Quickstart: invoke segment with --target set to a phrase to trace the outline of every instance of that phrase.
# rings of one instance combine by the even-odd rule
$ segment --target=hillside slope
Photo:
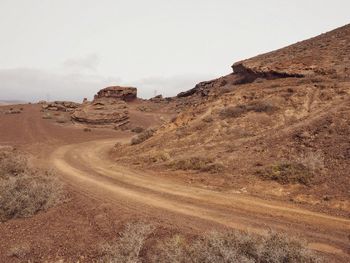
[[[215,80],[200,83],[193,89],[179,94],[174,100],[182,111],[172,121],[164,125],[152,135],[144,136],[145,141],[134,145],[117,145],[114,154],[117,161],[134,164],[142,169],[150,168],[168,172],[186,179],[190,183],[196,183],[212,187],[273,197],[314,205],[321,209],[331,209],[344,213],[350,213],[350,182],[348,172],[350,168],[350,80],[350,24],[330,32],[276,51],[238,62],[233,65],[233,73]]]

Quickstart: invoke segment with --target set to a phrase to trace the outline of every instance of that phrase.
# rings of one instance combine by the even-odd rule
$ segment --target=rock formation
[[[137,98],[137,88],[114,86],[112,87],[108,87],[101,90],[94,96],[94,100],[90,102],[84,100],[84,102],[80,107],[76,109],[72,115],[72,120],[83,123],[97,125],[112,125],[116,127],[122,126],[128,123],[129,115],[127,103]]]
[[[67,101],[59,101],[49,102],[41,101],[40,104],[42,104],[42,108],[43,110],[58,111],[68,112],[72,112],[81,105],[78,103]]]
[[[96,94],[94,98],[96,99],[103,98],[107,98],[120,99],[126,101],[131,101],[137,98],[137,89],[133,87],[128,87],[114,86],[110,86],[112,87],[108,87],[101,90]]]

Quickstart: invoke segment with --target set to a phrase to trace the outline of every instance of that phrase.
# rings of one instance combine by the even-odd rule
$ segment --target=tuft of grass
[[[145,141],[151,137],[152,137],[155,132],[155,129],[148,129],[146,130],[132,138],[131,141],[131,145],[134,145],[139,144]]]
[[[63,195],[62,186],[58,180],[49,172],[34,169],[29,166],[26,156],[15,151],[0,151],[0,221],[6,221],[13,218],[17,218],[28,217],[33,215],[40,211],[44,211],[60,202]]]

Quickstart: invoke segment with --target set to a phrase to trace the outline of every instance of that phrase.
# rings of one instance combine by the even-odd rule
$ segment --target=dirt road
[[[219,192],[182,184],[156,175],[156,174],[134,171],[128,168],[117,164],[109,158],[109,152],[115,143],[115,139],[105,139],[76,144],[72,144],[60,147],[51,156],[52,163],[64,176],[65,180],[87,194],[118,204],[122,203],[131,209],[143,209],[151,213],[162,211],[160,216],[169,213],[175,214],[179,217],[191,217],[194,222],[208,221],[236,229],[243,229],[262,234],[269,228],[289,232],[306,238],[310,243],[310,247],[316,250],[341,256],[348,257],[349,247],[350,220],[345,218],[330,216],[325,214],[308,211],[289,204],[256,199],[245,194]]]

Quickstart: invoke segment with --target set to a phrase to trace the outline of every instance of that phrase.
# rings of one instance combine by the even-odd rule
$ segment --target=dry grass
[[[46,113],[42,115],[42,119],[52,119],[52,117],[50,113]]]
[[[145,141],[151,137],[152,137],[155,132],[155,130],[153,129],[148,129],[146,130],[132,138],[131,143],[131,145],[134,145],[139,144]]]
[[[221,118],[225,119],[226,118],[236,118],[241,116],[249,112],[259,112],[272,113],[277,110],[277,107],[276,107],[269,103],[265,102],[258,101],[245,105],[241,104],[243,105],[230,106],[225,108],[221,110],[219,114]]]
[[[203,237],[198,238],[191,243],[178,236],[171,238],[165,242],[160,243],[158,247],[157,255],[153,257],[152,262],[180,262],[207,263],[223,263],[227,262],[238,263],[253,263],[257,262],[262,263],[280,263],[284,262],[293,263],[311,263],[322,261],[308,249],[306,248],[306,244],[294,238],[291,238],[284,234],[280,234],[271,232],[265,237],[258,236],[244,232],[234,231],[228,231],[223,233],[214,232],[210,233]]]
[[[130,130],[135,133],[140,133],[144,131],[144,128],[140,127],[135,127]]]
[[[257,175],[261,176],[264,179],[274,180],[282,184],[297,183],[309,186],[316,173],[320,173],[324,168],[324,160],[323,153],[319,151],[315,152],[307,152],[298,156],[294,157],[291,161],[286,160],[282,161],[263,170],[257,171]]]
[[[267,168],[266,169],[257,171],[257,175],[264,179],[268,180],[272,180],[276,181],[281,184],[297,183],[305,185],[309,185],[313,176],[312,171],[307,167],[300,163],[295,162],[283,161]]]
[[[19,259],[24,260],[26,256],[30,253],[31,249],[29,245],[26,243],[22,244],[19,244],[14,246],[10,248],[7,255],[10,257],[16,258]]]
[[[29,167],[27,159],[24,155],[12,150],[13,151],[0,151],[0,221],[5,221],[14,218],[29,217],[40,211],[44,211],[61,201],[62,195],[62,187],[58,180],[53,175],[46,171],[37,170]]]
[[[127,224],[124,230],[120,235],[120,237],[112,244],[105,244],[101,246],[101,260],[98,262],[121,263],[135,263],[142,262],[142,259],[140,255],[142,249],[143,249],[146,239],[151,235],[155,228],[154,226],[140,222],[135,223],[131,223]]]
[[[224,263],[228,262],[237,263],[310,263],[322,262],[320,258],[308,249],[306,243],[297,239],[284,234],[274,232],[270,232],[265,236],[260,236],[246,232],[229,230],[225,232],[213,232],[189,239],[179,234],[168,237],[159,237],[152,234],[156,232],[156,228],[151,225],[143,223],[128,224],[118,238],[111,244],[101,246],[100,262],[106,262],[117,263],[126,262],[131,263],[144,262],[161,263],[165,262],[180,263]]]
[[[225,168],[223,164],[216,162],[209,158],[197,157],[189,157],[184,159],[176,160],[172,161],[168,166],[173,169],[180,170],[194,170],[204,172],[208,172],[215,173],[223,171]]]

